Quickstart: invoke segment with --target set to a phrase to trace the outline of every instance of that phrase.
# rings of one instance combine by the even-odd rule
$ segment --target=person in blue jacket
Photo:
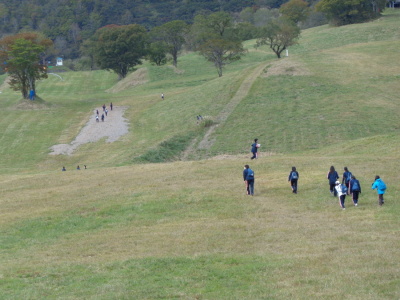
[[[352,196],[353,202],[355,206],[358,206],[358,199],[360,193],[361,195],[361,187],[360,183],[353,174],[349,183],[349,191]]]
[[[386,185],[380,177],[381,176],[377,175],[376,174],[374,183],[372,183],[372,190],[377,189],[378,197],[378,202],[379,206],[382,206],[384,203],[384,199],[383,195],[385,194],[386,190]]]
[[[348,169],[347,167],[344,167],[344,171],[342,180],[342,184],[345,184],[348,189],[348,194],[350,194],[350,190],[349,185],[351,178],[352,174]]]
[[[337,196],[337,192],[335,188],[336,184],[335,184],[338,179],[339,179],[339,175],[338,174],[335,170],[334,166],[332,166],[331,165],[330,170],[327,175],[327,179],[329,180],[330,189],[330,193],[334,196],[336,197]]]
[[[297,194],[297,185],[299,177],[299,173],[297,172],[296,167],[295,168],[293,165],[292,170],[289,175],[288,180],[290,182],[292,190],[293,193]]]
[[[254,139],[254,143],[250,146],[252,147],[251,150],[252,154],[253,152],[253,157],[252,155],[251,159],[255,159],[258,158],[258,152],[257,154],[259,145],[258,143],[258,139],[256,139],[258,138]]]
[[[255,196],[254,195],[254,171],[250,169],[249,165],[245,165],[244,168],[243,174],[243,178],[245,182],[246,187],[246,191],[247,195]]]

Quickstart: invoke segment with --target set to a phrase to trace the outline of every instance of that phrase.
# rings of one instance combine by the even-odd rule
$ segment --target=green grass
[[[390,10],[382,19],[373,22],[336,28],[324,26],[303,31],[299,46],[291,47],[289,57],[278,61],[267,48],[253,49],[254,40],[246,43],[249,53],[240,61],[226,67],[223,77],[218,78],[215,69],[200,56],[191,53],[180,57],[177,71],[169,66],[158,67],[145,63],[147,82],[115,93],[105,92],[116,84],[116,76],[106,71],[60,73],[62,80],[54,75],[38,84],[39,99],[33,103],[21,100],[19,94],[2,85],[0,89],[0,195],[0,299],[400,299],[399,217],[400,212],[397,162],[400,158],[399,120],[400,66],[395,58],[400,45],[398,32],[399,12]],[[129,133],[113,144],[102,141],[83,145],[71,156],[49,156],[49,147],[61,143],[70,143],[89,119],[93,109],[112,101],[116,106],[127,106],[125,117],[129,120]],[[337,199],[329,195],[326,173],[331,165],[335,165],[341,176],[344,165],[361,181],[362,191],[358,208],[352,206],[350,196],[346,198],[347,210],[341,211]],[[216,121],[242,91],[247,78],[259,64],[269,65],[253,83],[248,93],[211,135],[210,149],[198,149],[199,142],[210,128],[197,125],[198,113]],[[255,197],[245,196],[242,178],[243,165],[250,163],[256,174]],[[384,207],[378,207],[376,193],[369,188],[376,174],[380,174],[388,187]],[[299,194],[292,194],[286,178],[293,164],[300,171]],[[256,136],[262,145],[259,160],[250,161],[250,144]],[[89,165],[87,170],[75,171],[76,164]],[[165,101],[160,100],[161,93],[165,93]],[[64,164],[68,172],[60,171]]]

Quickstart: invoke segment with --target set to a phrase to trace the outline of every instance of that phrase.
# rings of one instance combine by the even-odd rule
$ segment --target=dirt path
[[[128,124],[123,115],[127,107],[122,107],[114,106],[112,111],[109,111],[107,116],[104,122],[100,121],[96,122],[95,118],[96,112],[96,108],[90,116],[88,121],[74,140],[69,144],[59,144],[51,147],[52,152],[48,154],[55,155],[70,155],[81,145],[87,143],[96,142],[106,137],[106,142],[113,142],[117,140],[122,136],[128,133]],[[102,108],[98,108],[101,117],[102,112]]]
[[[216,140],[212,136],[218,126],[222,125],[228,118],[230,114],[234,111],[237,106],[247,95],[255,80],[261,75],[262,71],[266,68],[269,63],[263,63],[254,69],[244,80],[239,88],[236,93],[217,116],[215,120],[216,124],[210,127],[198,145],[197,149],[202,150],[208,150],[213,144]],[[196,139],[188,148],[183,155],[182,158],[184,161],[195,149],[194,145],[197,141]]]

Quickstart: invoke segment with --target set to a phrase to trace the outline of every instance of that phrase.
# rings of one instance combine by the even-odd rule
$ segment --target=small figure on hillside
[[[106,107],[105,112],[106,117],[108,113],[108,109]]]
[[[87,167],[88,166],[84,165],[84,169],[87,169]]]
[[[200,115],[199,115],[195,118],[197,118],[197,124],[199,124],[203,119],[204,118]]]
[[[64,165],[62,168],[62,171],[66,171],[66,169]]]
[[[252,146],[251,151],[253,155],[251,158],[252,159],[257,159],[258,157],[258,149],[260,146],[260,144],[258,144],[258,139],[256,139],[258,138],[254,139],[254,143],[250,146]]]
[[[113,103],[111,101],[110,105],[110,109],[112,112],[113,108]]]
[[[353,174],[349,183],[349,191],[351,195],[352,193],[352,199],[355,206],[358,206],[358,201],[359,195],[361,192],[361,186],[359,182]]]
[[[384,203],[384,195],[386,191],[386,185],[380,177],[381,176],[377,175],[376,174],[374,183],[372,183],[372,190],[377,189],[378,198],[378,202],[379,206],[382,206]]]
[[[102,107],[103,109],[103,113],[105,111],[106,105],[104,103]]]
[[[343,184],[340,183],[340,181],[336,181],[335,184],[335,189],[337,194],[339,198],[339,203],[342,209],[344,210],[345,208],[345,200],[347,193],[347,187]]]
[[[344,167],[344,171],[342,180],[342,184],[344,183],[347,187],[349,192],[350,192],[349,185],[351,178],[352,174],[348,169],[347,167]]]
[[[79,170],[80,170],[80,166],[78,165],[76,169]]]
[[[96,116],[95,119],[96,117],[96,122],[99,122],[99,116],[97,114]]]
[[[164,93],[161,94],[161,99],[164,100]]]
[[[249,195],[254,196],[254,172],[251,168],[250,170],[249,164],[244,166],[243,177],[246,187],[246,194]]]
[[[330,193],[334,196],[337,196],[337,193],[335,188],[336,184],[336,182],[339,178],[339,176],[337,172],[335,170],[334,166],[332,166],[331,165],[330,170],[327,175],[327,179],[329,180],[330,189]]]
[[[102,122],[104,122],[104,118],[105,118],[104,114],[102,114],[101,117]]]
[[[100,110],[96,109],[96,114],[99,115],[99,111]]]
[[[299,173],[297,172],[296,167],[295,168],[293,165],[292,170],[289,175],[288,180],[290,182],[292,190],[293,193],[297,194],[297,185],[299,177]]]

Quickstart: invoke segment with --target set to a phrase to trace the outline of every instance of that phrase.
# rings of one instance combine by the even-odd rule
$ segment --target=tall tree
[[[110,25],[99,29],[95,34],[93,44],[96,51],[92,51],[96,64],[102,69],[114,71],[119,77],[119,79],[125,78],[129,71],[137,65],[142,63],[141,60],[147,53],[148,36],[145,27],[135,24],[121,26],[115,25]]]
[[[321,0],[316,6],[316,10],[324,13],[330,22],[335,25],[339,26],[348,24],[359,23],[367,21],[377,17],[380,13],[385,8],[387,1],[385,0]]]
[[[30,90],[36,93],[36,80],[47,78],[47,71],[46,67],[42,62],[42,58],[45,54],[45,50],[52,45],[52,41],[41,36],[35,33],[24,33],[6,37],[0,40],[0,61],[2,62],[1,67],[10,75],[10,87],[15,90],[21,92],[24,98],[28,98]]]
[[[152,30],[151,35],[152,39],[156,41],[161,42],[166,46],[165,51],[171,55],[173,59],[173,65],[177,68],[178,56],[185,42],[185,36],[187,33],[188,28],[187,24],[183,21],[178,20],[176,21],[172,21],[164,24],[158,27],[156,27]]]
[[[199,52],[209,61],[213,63],[217,70],[219,77],[223,76],[222,72],[225,65],[238,60],[247,52],[243,47],[241,42],[237,41],[232,41],[221,39],[211,39],[202,44],[199,48]]]
[[[291,21],[285,18],[281,18],[274,20],[269,23],[262,29],[261,33],[261,37],[256,42],[256,47],[263,45],[267,45],[271,48],[278,58],[281,58],[281,53],[289,46],[296,44],[297,40],[300,35],[300,28]]]
[[[290,0],[290,1],[282,5],[279,10],[282,14],[283,15],[297,24],[298,22],[305,21],[310,13],[310,9],[307,2],[303,0]]]
[[[240,59],[246,52],[237,34],[233,29],[233,24],[231,16],[227,13],[223,12],[219,12],[206,16],[196,16],[192,31],[195,42],[195,47],[199,52],[202,55],[209,61],[213,63],[217,70],[219,77],[221,77],[223,68],[225,65]]]

